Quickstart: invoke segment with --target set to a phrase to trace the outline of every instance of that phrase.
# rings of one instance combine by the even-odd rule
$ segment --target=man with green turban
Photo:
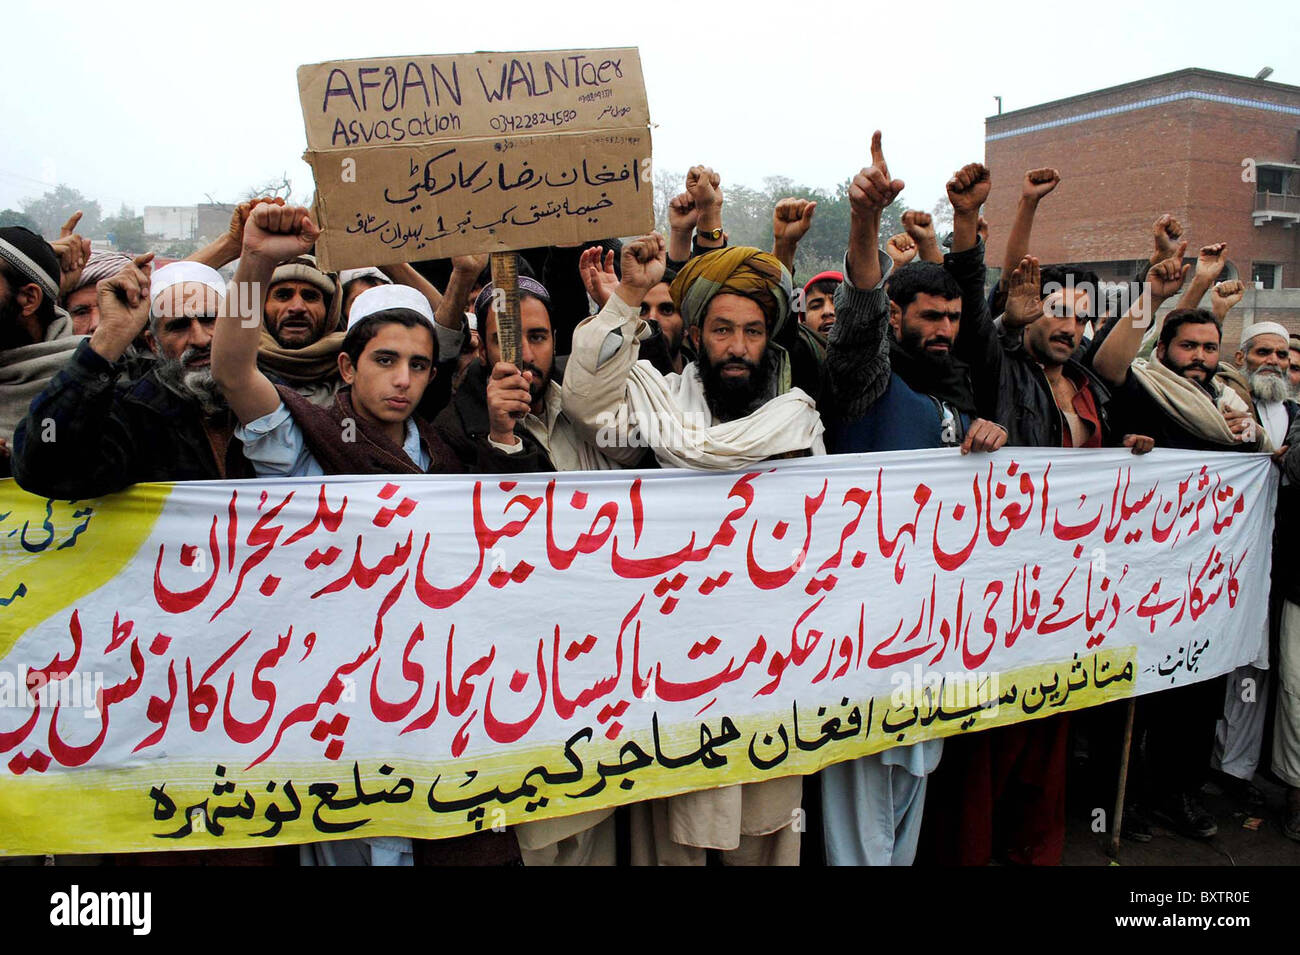
[[[677,374],[663,375],[647,361],[638,360],[639,342],[649,335],[649,328],[639,317],[640,301],[664,273],[664,239],[651,234],[623,247],[622,280],[602,311],[577,327],[564,385],[564,411],[605,453],[625,466],[636,465],[649,447],[661,466],[726,471],[777,457],[824,452],[822,424],[813,398],[791,384],[789,355],[773,339],[790,317],[791,277],[782,264],[769,253],[746,247],[721,248],[690,260],[673,281],[671,295],[698,358]]]
[[[662,278],[665,267],[665,241],[651,234],[623,247],[621,281],[601,312],[576,327],[563,386],[563,409],[581,435],[599,446],[603,454],[628,467],[641,461],[648,446],[661,466],[709,470],[733,470],[778,457],[825,453],[822,423],[813,398],[790,383],[790,362],[785,350],[772,340],[790,318],[791,276],[772,254],[741,246],[716,250],[689,260],[672,283],[671,296],[699,359],[666,376],[638,356],[640,342],[651,333],[638,312],[643,298]],[[720,850],[725,864],[798,864],[802,777],[794,776],[652,800],[632,807],[632,863],[705,865],[708,849]]]

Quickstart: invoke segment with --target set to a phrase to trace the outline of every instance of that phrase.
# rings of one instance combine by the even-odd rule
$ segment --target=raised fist
[[[1183,232],[1183,228],[1177,219],[1170,214],[1166,213],[1160,216],[1153,224],[1152,228],[1155,250],[1153,257],[1153,262],[1171,257],[1177,248]]]
[[[1213,288],[1211,292],[1211,300],[1212,310],[1216,317],[1222,319],[1230,309],[1240,302],[1244,296],[1245,286],[1243,282],[1234,279],[1218,283]]]
[[[809,200],[796,198],[782,198],[776,205],[773,212],[773,229],[775,242],[780,243],[797,244],[810,228],[817,203]]]
[[[131,342],[147,325],[150,312],[150,277],[153,252],[134,257],[131,263],[115,275],[98,283],[97,302],[100,314],[100,323],[96,331],[98,338],[118,337],[125,343]]]
[[[914,240],[906,232],[893,235],[886,244],[885,250],[892,261],[895,269],[902,267],[913,260],[917,254],[917,246]]]
[[[686,178],[686,190],[699,212],[719,207],[723,204],[723,197],[720,185],[720,175],[710,168],[702,165],[691,167]]]
[[[622,249],[620,286],[639,293],[636,305],[652,287],[662,280],[666,266],[666,246],[664,238],[655,232],[626,243]]]
[[[1060,173],[1055,169],[1046,167],[1027,171],[1022,184],[1022,197],[1036,202],[1055,189],[1060,181]]]
[[[907,210],[902,214],[901,222],[908,236],[918,244],[926,241],[935,239],[935,232],[931,214],[925,212],[913,210]]]
[[[1208,283],[1212,283],[1216,281],[1226,262],[1226,243],[1217,243],[1200,248],[1195,267],[1195,278]]]
[[[982,163],[972,163],[964,166],[954,174],[947,184],[947,194],[956,214],[976,214],[988,196],[991,184],[989,170]]]
[[[242,248],[244,228],[253,208],[258,205],[266,203],[282,206],[286,203],[282,197],[259,197],[240,202],[233,210],[227,234],[229,239],[236,248]]]
[[[674,232],[689,233],[694,230],[699,218],[699,212],[692,197],[689,192],[683,192],[670,200],[668,208],[668,220],[670,231]]]
[[[1181,260],[1188,244],[1184,241],[1175,248],[1173,255],[1151,266],[1146,277],[1154,305],[1176,294],[1181,287],[1190,266],[1182,264]]]
[[[321,233],[306,208],[268,203],[254,206],[245,224],[242,250],[244,255],[267,260],[277,264],[288,261],[309,251]]]

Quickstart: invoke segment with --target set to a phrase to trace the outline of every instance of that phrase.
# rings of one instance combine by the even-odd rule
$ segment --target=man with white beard
[[[1248,810],[1259,809],[1264,797],[1251,781],[1259,764],[1269,692],[1269,657],[1266,644],[1255,661],[1237,668],[1229,677],[1223,715],[1217,725],[1212,766],[1221,773],[1216,781]],[[1219,376],[1252,404],[1255,418],[1276,449],[1282,447],[1300,406],[1291,397],[1289,332],[1282,324],[1262,321],[1245,327],[1241,345],[1234,357],[1235,371],[1220,369]],[[1282,555],[1275,539],[1274,566]]]
[[[1283,325],[1273,322],[1259,322],[1245,328],[1241,345],[1233,359],[1238,370],[1245,375],[1251,398],[1255,404],[1256,418],[1267,433],[1275,448],[1281,448],[1298,406],[1291,399],[1289,383],[1290,349],[1289,332]]]
[[[128,267],[98,285],[99,324],[35,400],[14,434],[13,477],[27,491],[59,499],[84,499],[113,493],[135,483],[254,477],[233,432],[235,421],[211,377],[210,356],[213,325],[227,286],[215,269],[188,260],[164,266],[149,276],[151,254],[137,257]],[[146,339],[159,357],[151,370],[137,381],[123,380],[126,349],[147,326]]]

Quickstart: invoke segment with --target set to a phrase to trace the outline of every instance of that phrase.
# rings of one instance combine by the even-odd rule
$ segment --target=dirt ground
[[[1202,803],[1215,816],[1219,833],[1206,840],[1191,838],[1161,826],[1157,821],[1151,820],[1152,840],[1144,844],[1121,838],[1116,863],[1127,866],[1215,866],[1300,865],[1300,843],[1285,836],[1282,830],[1284,788],[1258,773],[1253,781],[1265,796],[1266,805],[1250,815],[1211,782],[1202,791]],[[1064,864],[1076,866],[1110,865],[1112,860],[1107,852],[1110,836],[1092,832],[1089,815],[1079,807],[1073,807],[1068,817]]]

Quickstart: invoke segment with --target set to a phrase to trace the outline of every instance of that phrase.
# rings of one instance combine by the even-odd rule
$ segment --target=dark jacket
[[[1024,347],[1020,335],[1006,336],[996,327],[984,291],[984,246],[982,240],[973,249],[945,255],[944,265],[962,287],[962,318],[954,353],[975,368],[975,388],[981,414],[1007,427],[1009,446],[1034,447],[1062,447],[1063,420],[1045,371]],[[1091,368],[1072,357],[1066,364],[1074,381],[1085,380],[1092,391],[1102,427],[1102,444],[1115,444],[1117,436],[1111,431],[1107,407],[1112,394]]]
[[[96,352],[83,340],[67,363],[35,400],[14,434],[13,473],[19,485],[31,493],[58,499],[92,498],[116,492],[136,483],[255,477],[233,432],[235,421],[228,411],[208,421],[209,429],[229,437],[223,464],[219,468],[200,406],[165,387],[151,370],[140,380],[121,382],[125,363],[109,363]]]
[[[450,403],[433,421],[434,430],[468,470],[483,473],[516,473],[553,472],[555,468],[543,448],[523,427],[516,426],[515,433],[524,444],[524,450],[510,455],[493,447],[488,441],[490,422],[486,401],[487,372],[482,362],[477,360],[468,365],[463,379],[453,395]]]
[[[1273,597],[1283,596],[1290,601],[1300,605],[1300,562],[1292,557],[1291,548],[1300,528],[1300,414],[1294,413],[1294,405],[1289,402],[1287,408],[1290,421],[1286,442],[1288,449],[1282,460],[1283,481],[1279,487],[1274,530],[1272,580]]]

